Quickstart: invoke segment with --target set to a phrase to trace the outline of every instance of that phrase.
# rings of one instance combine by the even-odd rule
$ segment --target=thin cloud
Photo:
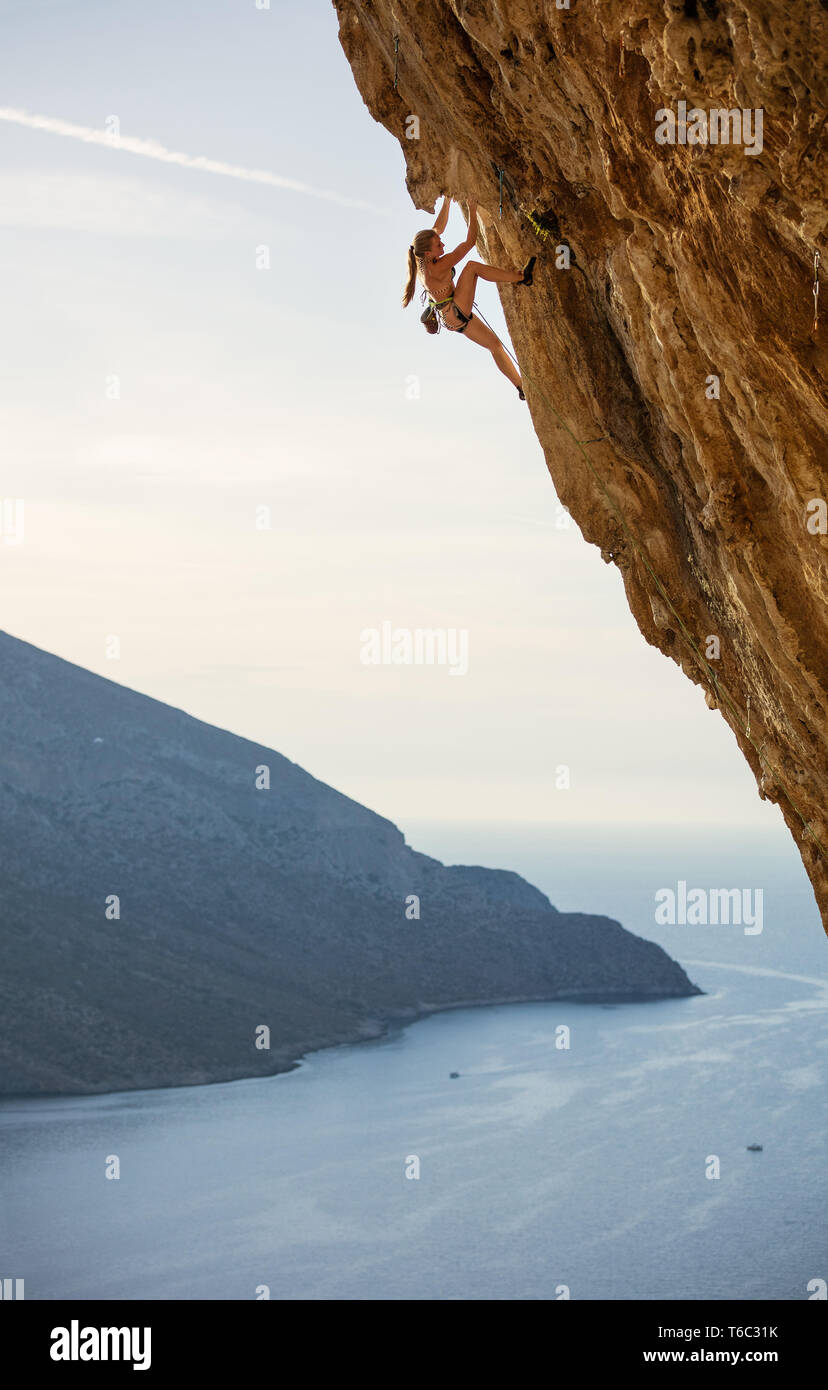
[[[275,187],[377,214],[385,214],[387,210],[333,191],[319,189],[265,170],[254,169],[168,149],[155,141],[126,136],[116,136],[95,128],[79,125],[55,118],[29,113],[21,109],[1,107],[0,120],[27,128],[44,131],[86,143],[100,145],[112,150],[119,150],[163,162],[249,182]]]

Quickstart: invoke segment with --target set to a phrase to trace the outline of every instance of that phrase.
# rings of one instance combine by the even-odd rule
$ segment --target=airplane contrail
[[[72,123],[59,119],[30,113],[18,108],[0,107],[0,120],[32,129],[40,130],[89,143],[142,156],[164,162],[240,180],[272,186],[376,214],[387,215],[387,210],[333,191],[319,189],[265,170],[250,168],[168,149],[155,141],[111,134],[102,130]]]

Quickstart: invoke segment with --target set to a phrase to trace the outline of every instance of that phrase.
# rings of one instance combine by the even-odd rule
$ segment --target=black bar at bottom
[[[286,1300],[280,1303],[113,1301],[5,1301],[0,1308],[0,1331],[5,1365],[20,1361],[22,1371],[67,1376],[141,1372],[162,1380],[185,1369],[189,1375],[272,1369],[273,1375],[295,1377],[297,1355],[303,1375],[328,1360],[340,1375],[376,1365],[386,1378],[396,1372],[409,1382],[413,1371],[442,1380],[455,1364],[466,1382],[476,1363],[491,1376],[505,1357],[512,1381],[537,1377],[526,1362],[540,1358],[551,1378],[566,1368],[580,1372],[631,1371],[645,1376],[666,1366],[677,1366],[694,1384],[693,1371],[719,1365],[755,1369],[759,1364],[788,1376],[818,1362],[828,1324],[825,1301],[779,1302],[611,1302],[563,1300],[538,1306],[509,1302],[311,1302]]]

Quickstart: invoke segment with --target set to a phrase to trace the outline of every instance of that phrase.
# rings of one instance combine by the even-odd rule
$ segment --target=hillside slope
[[[377,1034],[383,1022],[462,1002],[535,998],[661,998],[698,993],[666,953],[605,918],[556,912],[544,895],[513,873],[443,865],[410,849],[393,824],[321,783],[286,758],[0,633],[0,721],[4,733],[0,771],[2,966],[0,973],[0,1094],[87,1092],[194,1083],[277,1072],[312,1048]],[[420,897],[420,920],[405,916],[408,896]],[[256,1049],[256,1029],[270,1028],[270,1050]],[[270,789],[257,789],[257,768],[269,768]],[[118,897],[120,917],[107,917],[107,901]]]

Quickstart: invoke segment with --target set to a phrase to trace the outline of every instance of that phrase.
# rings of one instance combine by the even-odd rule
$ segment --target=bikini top
[[[449,303],[453,299],[454,289],[453,287],[447,298],[439,300],[435,300],[426,285],[426,292],[429,298],[429,301],[432,307],[439,307],[444,304]],[[450,269],[450,277],[453,282],[455,274],[455,269],[452,265]]]

